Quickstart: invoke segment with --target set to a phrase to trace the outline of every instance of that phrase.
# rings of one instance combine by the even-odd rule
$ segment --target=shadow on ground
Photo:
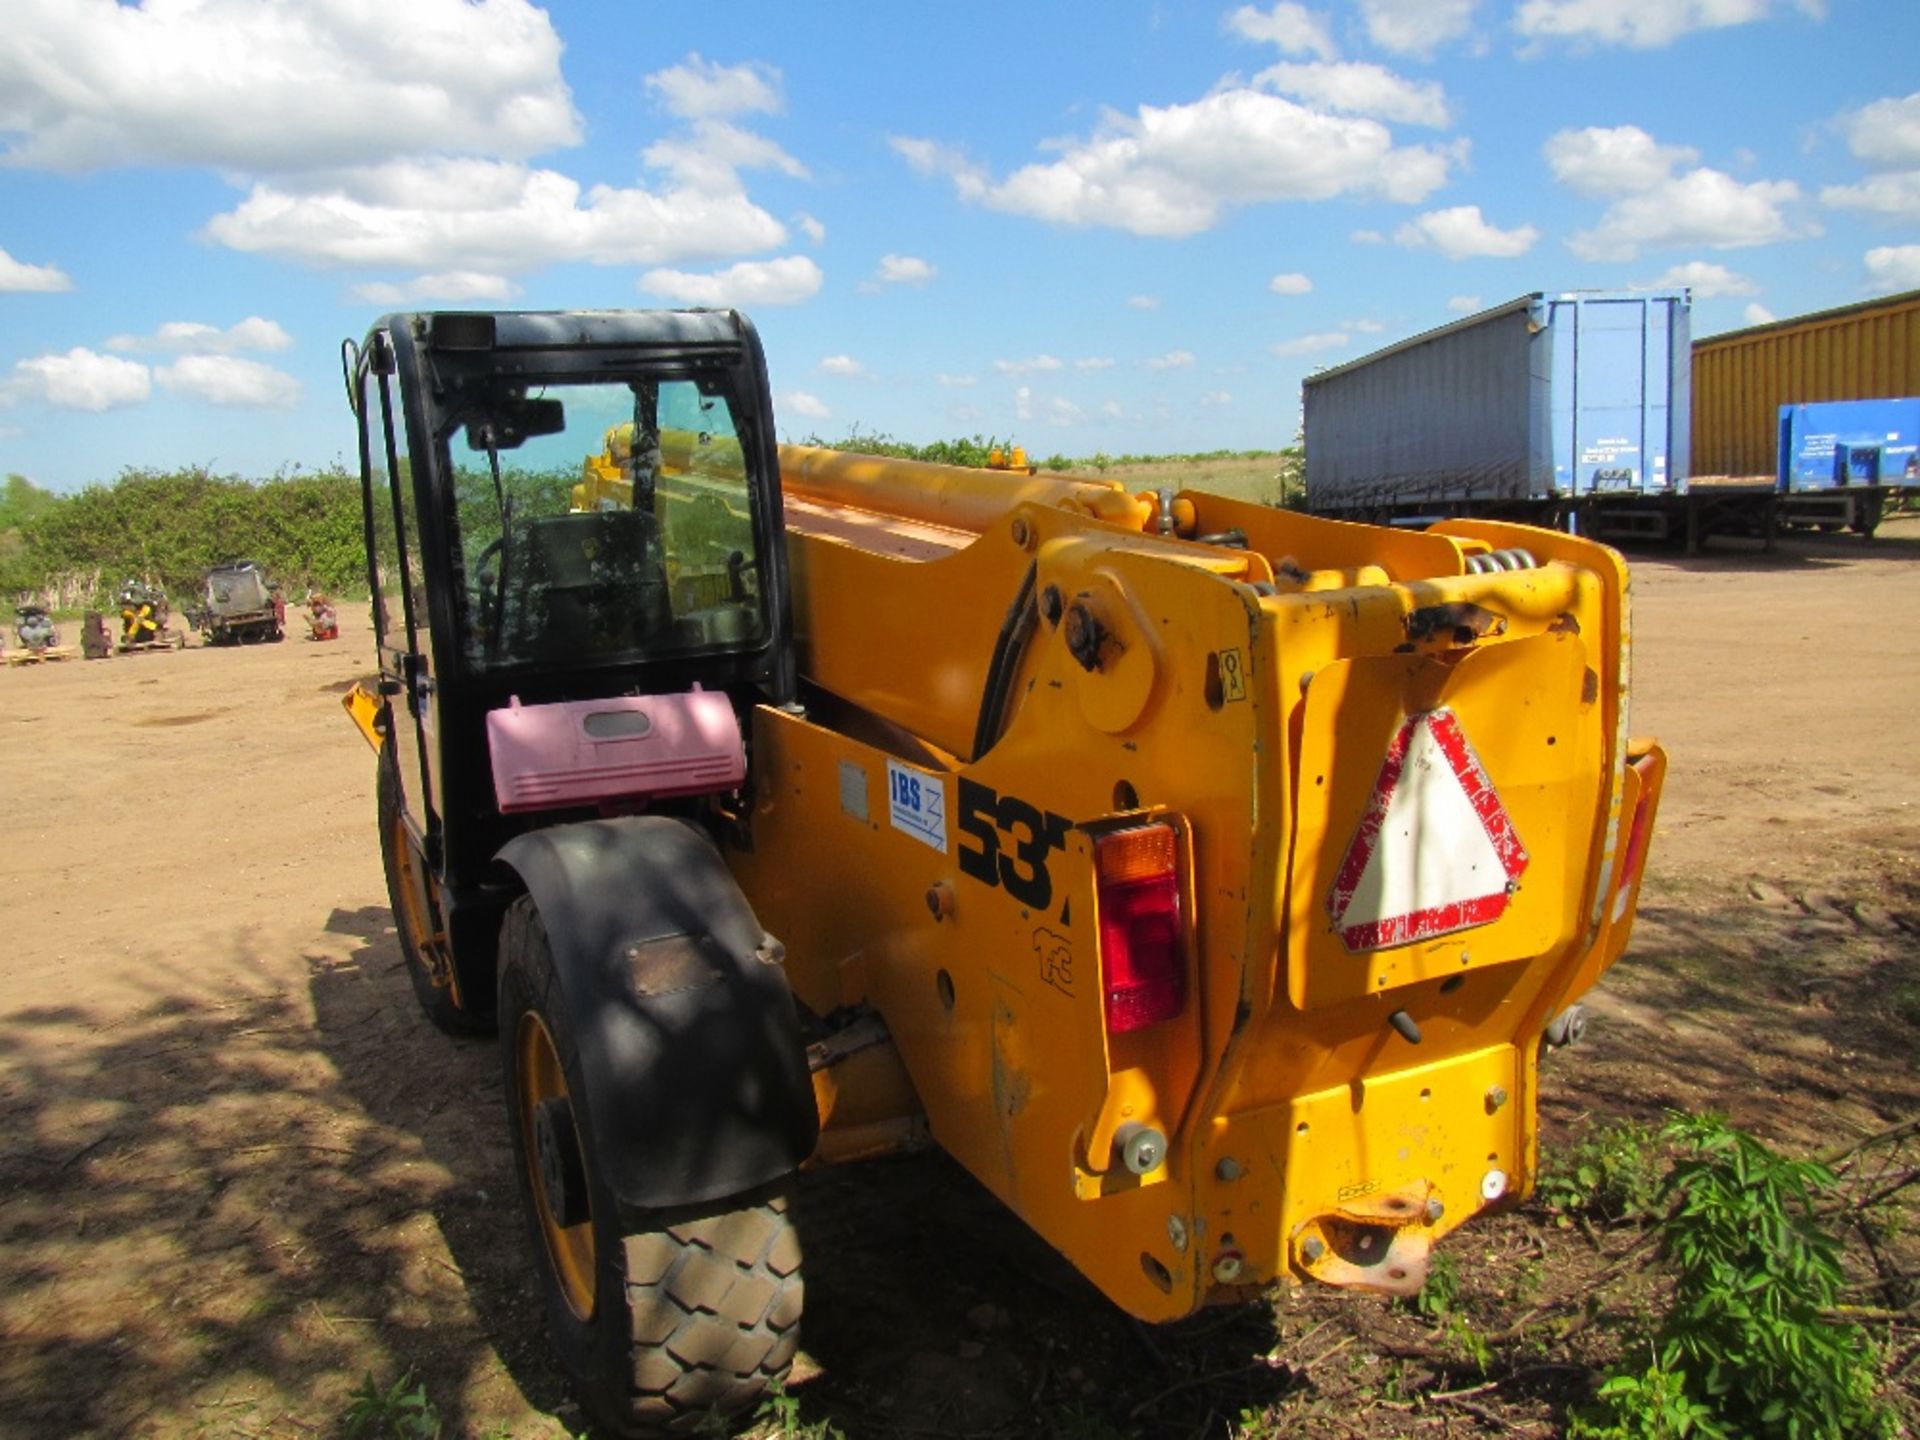
[[[69,1005],[15,1012],[0,1023],[0,1386],[2,1435],[332,1434],[363,1375],[389,1382],[410,1370],[438,1407],[448,1435],[550,1435],[582,1423],[548,1354],[512,1180],[495,1045],[442,1037],[418,1014],[385,910],[335,913],[326,928],[353,941],[345,958],[312,955],[308,994],[201,994],[190,974],[152,975],[150,1001],[109,1020]],[[1154,1329],[1127,1320],[948,1160],[932,1154],[803,1176],[794,1206],[808,1262],[808,1315],[792,1404],[800,1422],[830,1421],[849,1436],[1226,1435],[1243,1411],[1280,1417],[1296,1435],[1350,1434],[1356,1405],[1386,1405],[1388,1377],[1429,1327],[1386,1301],[1320,1291]],[[1594,1040],[1549,1064],[1542,1083],[1548,1147],[1600,1118],[1712,1107],[1773,1141],[1810,1149],[1919,1107],[1920,955],[1901,923],[1920,903],[1904,890],[1883,910],[1773,892],[1648,898],[1633,958],[1607,982]],[[1510,1276],[1552,1275],[1571,1239],[1523,1210],[1454,1241],[1464,1264],[1501,1254]],[[1512,1386],[1500,1424],[1550,1425],[1585,1384],[1580,1364],[1545,1365],[1545,1379]]]

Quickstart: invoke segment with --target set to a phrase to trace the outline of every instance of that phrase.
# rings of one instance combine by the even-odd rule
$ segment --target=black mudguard
[[[710,839],[681,820],[644,816],[581,822],[523,834],[497,855],[523,882],[544,921],[571,1031],[577,1042],[591,1159],[624,1211],[641,1212],[718,1200],[777,1180],[793,1172],[814,1150],[819,1123],[797,1012],[775,942],[764,931]]]

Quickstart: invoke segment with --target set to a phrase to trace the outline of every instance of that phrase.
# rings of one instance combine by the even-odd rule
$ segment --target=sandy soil
[[[388,914],[373,827],[373,763],[337,703],[372,654],[364,609],[351,610],[341,640],[0,669],[0,907],[0,1436],[333,1434],[364,1375],[388,1384],[412,1370],[452,1435],[549,1436],[581,1423],[547,1357],[519,1233],[493,1045],[444,1039],[415,1010]],[[1633,954],[1605,983],[1591,1039],[1556,1062],[1543,1109],[1557,1138],[1596,1117],[1714,1106],[1778,1143],[1821,1146],[1920,1111],[1920,963],[1909,927],[1920,927],[1920,524],[1889,522],[1876,541],[1789,539],[1773,554],[1728,541],[1696,560],[1638,556],[1635,729],[1661,736],[1673,760]],[[1150,1332],[1119,1317],[942,1159],[926,1157],[808,1178],[797,1201],[811,1290],[798,1413],[853,1434],[1202,1434],[1272,1404],[1298,1434],[1412,1434],[1410,1412],[1392,1397],[1412,1362],[1373,1326],[1382,1302],[1316,1296]],[[1462,1266],[1496,1277],[1554,1269],[1569,1238],[1523,1214],[1459,1244]],[[1482,1404],[1439,1408],[1440,1431],[1552,1433],[1565,1392],[1520,1384]]]

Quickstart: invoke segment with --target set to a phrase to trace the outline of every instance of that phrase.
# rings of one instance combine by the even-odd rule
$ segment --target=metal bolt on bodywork
[[[1575,1004],[1568,1007],[1552,1020],[1544,1030],[1544,1042],[1551,1048],[1561,1048],[1575,1044],[1583,1037],[1587,1026],[1586,1013],[1583,1005]]]
[[[1114,1138],[1114,1149],[1124,1167],[1135,1175],[1144,1175],[1162,1165],[1166,1152],[1166,1139],[1155,1127],[1135,1123],[1123,1125],[1116,1130]]]
[[[1324,1242],[1319,1237],[1310,1237],[1304,1241],[1301,1247],[1301,1256],[1304,1262],[1310,1265],[1319,1261],[1324,1254],[1326,1248]]]
[[[1176,1252],[1184,1253],[1188,1244],[1188,1230],[1184,1221],[1179,1215],[1169,1215],[1167,1226],[1169,1238]]]
[[[1237,1250],[1223,1250],[1215,1259],[1212,1272],[1215,1280],[1226,1285],[1235,1282],[1241,1274],[1244,1267],[1244,1259]]]
[[[925,898],[928,910],[936,921],[944,920],[954,912],[954,896],[952,887],[943,881],[938,881],[928,887]]]
[[[1220,1158],[1215,1168],[1216,1178],[1224,1182],[1232,1182],[1241,1178],[1245,1173],[1245,1168],[1234,1158],[1229,1156]]]
[[[1504,1086],[1494,1085],[1487,1090],[1485,1098],[1486,1107],[1489,1113],[1496,1112],[1508,1103],[1509,1095]]]
[[[1425,1209],[1425,1216],[1429,1224],[1437,1223],[1445,1213],[1444,1203],[1437,1197],[1431,1197],[1427,1202]]]
[[[1017,517],[1012,522],[1011,533],[1015,544],[1024,548],[1030,539],[1030,530],[1027,520],[1023,517]]]

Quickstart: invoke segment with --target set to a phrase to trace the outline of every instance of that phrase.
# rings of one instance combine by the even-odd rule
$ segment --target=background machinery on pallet
[[[1116,484],[777,448],[762,349],[735,312],[389,315],[343,357],[360,440],[380,679],[346,701],[377,755],[379,831],[400,941],[420,1003],[448,1031],[498,1029],[515,1166],[555,1346],[594,1416],[617,1433],[677,1432],[752,1406],[793,1358],[804,1289],[786,1192],[798,1168],[937,1142],[1129,1313],[1154,1322],[1253,1297],[1279,1277],[1410,1294],[1436,1241],[1534,1185],[1539,1054],[1628,939],[1665,763],[1658,746],[1628,736],[1628,578],[1616,553],[1575,536],[1462,518],[1416,533],[1321,520],[1188,491],[1136,498]]]
[[[194,616],[195,626],[213,645],[277,642],[284,638],[285,603],[278,584],[270,581],[254,561],[241,559],[214,566],[204,577],[201,607]]]
[[[186,643],[186,632],[173,629],[170,604],[163,588],[131,576],[123,584],[119,593],[121,628],[116,650],[123,654],[156,650],[183,649]]]

